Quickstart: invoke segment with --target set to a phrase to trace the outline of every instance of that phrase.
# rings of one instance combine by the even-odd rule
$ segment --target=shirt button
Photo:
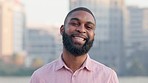
[[[77,75],[73,75],[74,79],[76,76]]]

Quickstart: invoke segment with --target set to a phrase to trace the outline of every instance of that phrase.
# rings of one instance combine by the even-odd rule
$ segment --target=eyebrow
[[[70,21],[74,20],[79,21],[81,20],[77,18],[71,18]],[[89,21],[86,23],[91,24],[94,26],[96,25],[90,21]]]
[[[77,18],[71,18],[70,21],[74,20],[79,21],[81,21]]]

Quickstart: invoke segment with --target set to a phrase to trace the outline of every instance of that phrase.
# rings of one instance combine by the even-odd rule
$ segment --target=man
[[[116,73],[110,68],[109,68],[102,64],[90,58],[88,54],[89,49],[92,47],[94,39],[95,34],[96,22],[95,18],[91,11],[89,9],[82,7],[78,7],[78,8],[71,10],[67,15],[64,22],[64,25],[61,26],[60,31],[63,41],[63,51],[60,58],[42,67],[34,72],[31,78],[31,79],[30,83],[118,83],[118,79]]]

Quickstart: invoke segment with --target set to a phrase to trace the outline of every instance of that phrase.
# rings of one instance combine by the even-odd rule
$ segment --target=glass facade
[[[30,63],[26,65],[29,66],[31,66],[32,62],[33,64],[34,59],[41,59],[39,60],[43,62],[43,64],[45,64],[51,61],[59,56],[60,55],[56,53],[59,52],[58,50],[56,49],[61,47],[59,46],[57,46],[56,40],[54,36],[52,35],[47,31],[39,29],[27,29],[26,32],[25,39],[26,43],[25,45],[25,49],[27,52],[27,60],[29,60],[25,63]]]
[[[23,52],[24,48],[23,50],[23,45],[24,41],[23,43],[24,39],[23,41],[24,33],[24,28],[25,28],[24,24],[25,26],[24,22],[25,24],[24,20],[25,22],[24,15],[22,12],[17,12],[17,11],[13,13],[13,19],[14,17],[13,22],[13,31],[14,29],[13,34],[14,34],[13,37],[14,41],[13,42],[14,47],[13,45],[14,49],[14,53],[15,53]]]

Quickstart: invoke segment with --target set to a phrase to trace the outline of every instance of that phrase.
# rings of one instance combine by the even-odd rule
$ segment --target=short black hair
[[[80,11],[85,11],[89,13],[93,16],[94,20],[96,21],[94,14],[87,8],[85,7],[78,7],[74,9],[69,12],[66,17],[64,21],[64,25],[65,24],[68,16],[74,12],[77,11],[82,10]]]

